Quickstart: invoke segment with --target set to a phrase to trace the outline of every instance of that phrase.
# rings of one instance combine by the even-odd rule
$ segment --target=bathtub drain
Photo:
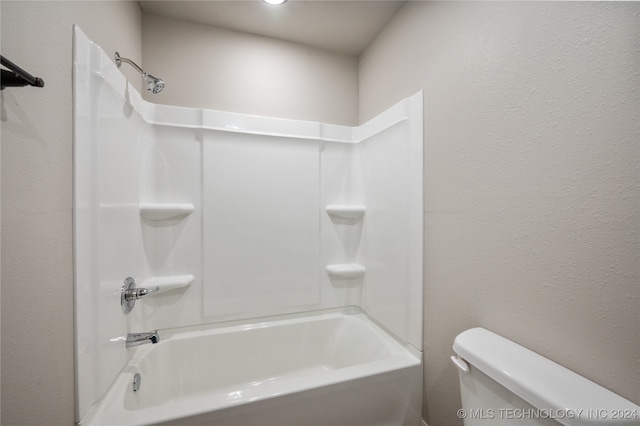
[[[133,378],[133,380],[132,387],[134,392],[136,392],[139,390],[141,383],[141,375],[138,373],[136,373]]]

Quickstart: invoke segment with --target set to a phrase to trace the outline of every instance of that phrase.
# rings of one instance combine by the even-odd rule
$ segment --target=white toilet
[[[570,425],[583,426],[640,425],[640,407],[595,383],[511,341],[483,328],[474,328],[457,335],[453,347],[456,354],[450,358],[459,369],[462,403],[462,409],[458,411],[458,416],[464,419],[465,426],[523,425]]]

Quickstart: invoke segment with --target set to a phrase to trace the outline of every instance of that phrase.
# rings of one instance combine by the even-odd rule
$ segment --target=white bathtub
[[[376,325],[361,310],[350,309],[307,315],[289,315],[248,323],[238,323],[160,332],[160,343],[147,344],[130,349],[132,357],[103,398],[96,403],[82,420],[80,425],[134,425],[157,424],[194,425],[296,425],[348,426],[397,425],[419,425],[422,369],[420,353],[396,340]],[[141,374],[141,386],[135,393],[132,385],[135,372]]]

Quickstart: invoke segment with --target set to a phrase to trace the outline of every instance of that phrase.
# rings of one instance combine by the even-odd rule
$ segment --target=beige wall
[[[483,326],[524,345],[640,404],[640,301],[639,184],[640,138],[639,83],[640,3],[578,2],[492,3],[408,2],[360,59],[360,121],[366,120],[398,100],[423,88],[425,99],[425,360],[426,414],[430,426],[463,424],[455,415],[460,406],[457,371],[449,360],[454,337],[468,327]]]
[[[4,0],[0,2],[2,54],[26,70],[44,79],[45,88],[6,88],[1,95],[1,181],[2,185],[1,244],[2,248],[1,291],[2,316],[1,373],[2,425],[71,425],[74,421],[73,291],[72,212],[72,24],[77,23],[87,35],[110,52],[116,49],[135,60],[141,59],[141,11],[135,2],[13,2]]]
[[[292,119],[327,122],[332,124],[357,125],[358,92],[358,71],[357,58],[327,52],[299,44],[272,39],[144,13],[143,18],[143,62],[147,71],[164,79],[167,84],[165,90],[157,95],[147,95],[146,99],[158,103]]]

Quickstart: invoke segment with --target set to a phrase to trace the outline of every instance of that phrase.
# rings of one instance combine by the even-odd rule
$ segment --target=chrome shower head
[[[164,89],[165,85],[163,80],[153,76],[149,74],[143,73],[143,78],[147,84],[147,90],[148,90],[155,94],[160,93]]]
[[[120,56],[118,52],[115,52],[114,56],[116,64],[120,69],[122,62],[126,62],[135,68],[139,72],[140,72],[147,85],[147,90],[155,94],[160,93],[164,89],[165,85],[163,80],[146,73],[143,69],[129,59]]]

